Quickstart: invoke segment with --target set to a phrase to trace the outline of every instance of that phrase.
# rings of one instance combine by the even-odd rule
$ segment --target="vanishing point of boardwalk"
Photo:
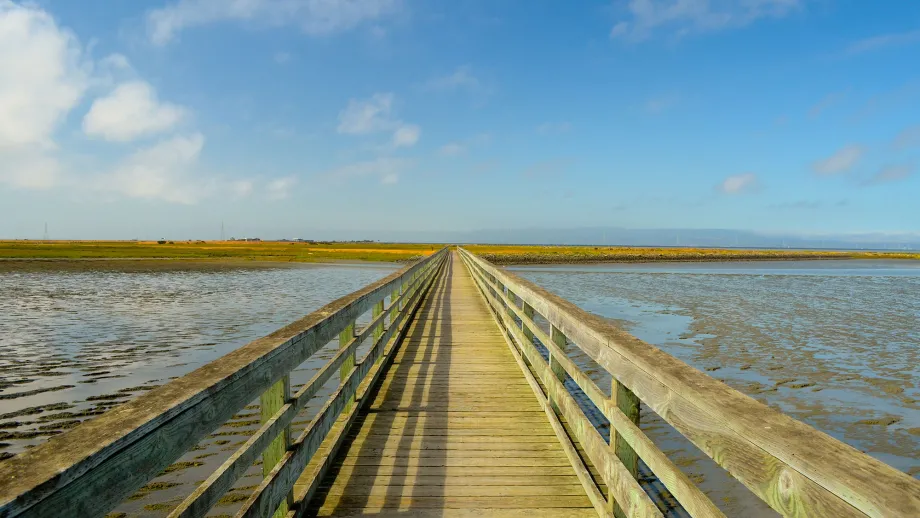
[[[445,248],[254,342],[0,464],[0,517],[99,517],[118,507],[146,483],[170,484],[177,475],[168,467],[193,459],[200,444],[246,407],[257,404],[260,426],[190,492],[162,506],[171,518],[213,516],[232,491],[237,517],[370,516],[724,516],[723,511],[641,430],[641,415],[654,412],[765,503],[784,516],[920,517],[920,482],[839,441],[758,402],[547,291],[464,250]],[[331,356],[307,383],[291,386],[291,373],[322,349]],[[572,358],[576,352],[610,375],[610,385],[600,386]],[[309,424],[295,435],[291,425],[304,413]],[[597,416],[609,422],[610,436],[602,435]]]

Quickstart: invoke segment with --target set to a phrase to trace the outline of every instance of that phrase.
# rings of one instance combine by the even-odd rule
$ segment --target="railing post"
[[[375,328],[373,332],[374,343],[373,347],[384,347],[384,344],[377,344],[384,332],[384,323],[382,320]],[[372,313],[374,320],[384,313],[384,300],[380,301],[374,305]],[[383,357],[383,354],[379,354],[377,361],[381,361]]]
[[[611,401],[617,407],[638,427],[640,416],[640,400],[633,392],[614,378],[611,384]],[[611,427],[610,444],[615,454],[635,480],[638,479],[638,455],[616,430],[612,425]],[[608,488],[608,502],[616,518],[625,518],[625,514],[615,502]]]
[[[340,379],[343,383],[347,379],[351,371],[355,366],[355,351],[352,351],[343,362],[340,368]],[[346,347],[355,336],[355,323],[351,322],[339,335],[339,342],[340,348]],[[354,403],[356,394],[353,394],[349,399],[344,408],[342,413],[346,414],[350,412]]]
[[[260,396],[261,417],[260,423],[268,422],[290,399],[290,375],[286,375]],[[291,443],[290,425],[278,435],[264,451],[262,455],[262,467],[263,477],[267,477],[275,466],[279,463]],[[272,518],[283,518],[293,504],[293,492],[289,492],[286,500],[281,503]]]
[[[564,334],[559,329],[554,326],[551,326],[551,339],[556,346],[560,349],[562,354],[566,354],[567,340]],[[562,365],[555,359],[555,355],[550,351],[550,368],[553,374],[563,385],[563,390],[566,373]],[[562,414],[553,398],[550,396],[550,401],[557,414]]]

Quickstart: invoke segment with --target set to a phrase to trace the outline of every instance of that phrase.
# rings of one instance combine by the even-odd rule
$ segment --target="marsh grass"
[[[471,245],[463,247],[495,264],[564,264],[618,262],[685,262],[757,260],[855,259],[920,259],[920,253],[894,252],[822,251],[800,250],[758,250],[695,248],[613,247],[510,245]]]

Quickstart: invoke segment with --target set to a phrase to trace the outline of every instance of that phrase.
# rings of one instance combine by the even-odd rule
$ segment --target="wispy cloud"
[[[920,147],[920,125],[909,127],[901,131],[895,138],[892,143],[892,147],[897,150],[903,150],[916,147]]]
[[[650,38],[660,31],[678,37],[746,26],[762,18],[781,18],[796,10],[800,5],[800,0],[755,0],[716,2],[705,0],[630,0],[626,5],[626,16],[615,24],[609,33],[611,38],[638,41]]]
[[[288,63],[292,59],[292,55],[287,52],[278,52],[273,55],[273,60],[276,64],[283,65]]]
[[[392,93],[378,93],[366,100],[351,99],[345,109],[340,112],[337,130],[339,134],[362,135],[383,132],[392,132],[392,146],[397,147],[410,147],[416,144],[421,134],[421,129],[418,125],[406,123],[396,118],[393,109],[394,97]]]
[[[454,142],[446,144],[439,149],[439,153],[444,156],[456,156],[461,155],[466,152],[466,147],[459,143]]]
[[[572,124],[566,120],[561,122],[546,122],[541,124],[536,127],[536,132],[543,135],[555,135],[569,133],[572,129]]]
[[[818,161],[812,164],[813,171],[818,175],[827,176],[835,175],[848,172],[859,162],[866,152],[866,148],[859,145],[852,144],[842,148],[829,157]]]
[[[880,50],[889,47],[893,47],[904,46],[920,42],[920,30],[915,30],[906,32],[882,34],[855,41],[847,47],[845,53],[849,55],[855,55]]]
[[[826,110],[838,104],[846,98],[847,92],[834,92],[827,95],[810,108],[808,114],[812,118],[817,118]]]
[[[759,180],[755,173],[750,172],[726,177],[720,184],[716,186],[716,190],[724,194],[735,195],[755,191],[759,186]]]
[[[653,114],[659,114],[664,112],[675,106],[679,100],[679,96],[675,94],[670,94],[648,99],[645,103],[644,107],[647,112]]]
[[[266,192],[269,199],[274,200],[280,200],[289,197],[291,189],[295,186],[298,180],[295,176],[287,176],[271,180],[266,186]]]
[[[529,179],[548,178],[553,178],[561,176],[570,171],[575,163],[574,159],[568,158],[557,158],[553,159],[544,160],[533,163],[522,171],[522,176]]]
[[[916,172],[917,168],[916,164],[910,164],[892,165],[884,167],[865,182],[865,185],[876,185],[900,181],[908,178]]]
[[[464,90],[472,92],[478,92],[483,89],[483,85],[479,78],[474,75],[470,66],[459,66],[451,73],[446,75],[434,77],[423,83],[423,89],[439,91]]]
[[[190,28],[223,22],[246,22],[263,26],[278,26],[293,25],[298,26],[307,34],[313,36],[325,36],[354,29],[365,22],[377,22],[402,10],[402,0],[179,0],[161,8],[147,12],[147,24],[149,37],[154,44],[161,45],[169,43],[181,32]]]
[[[373,160],[353,163],[327,171],[321,175],[329,179],[343,181],[370,176],[379,178],[381,184],[392,184],[397,183],[401,175],[412,168],[416,162],[412,159],[389,157],[381,157]]]

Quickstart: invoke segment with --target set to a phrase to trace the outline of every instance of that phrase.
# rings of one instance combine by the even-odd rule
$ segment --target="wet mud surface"
[[[875,457],[916,478],[920,478],[920,312],[920,269],[897,262],[883,262],[867,265],[860,261],[839,262],[714,264],[681,267],[673,265],[515,268],[515,272],[561,295],[589,311],[609,318],[617,325],[742,392]],[[642,429],[729,515],[772,516],[777,515],[646,407],[642,415]],[[609,375],[577,351],[572,355],[590,372],[600,387],[609,387]]]

